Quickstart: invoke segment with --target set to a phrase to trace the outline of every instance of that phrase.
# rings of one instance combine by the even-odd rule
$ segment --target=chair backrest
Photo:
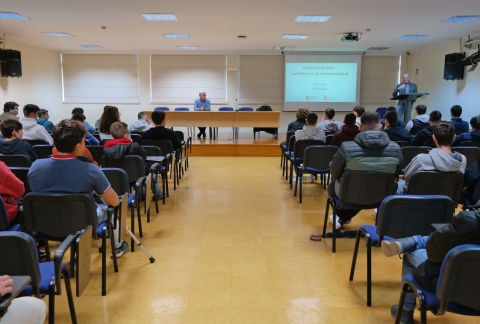
[[[34,145],[33,148],[36,154],[39,159],[48,158],[52,155],[52,152],[54,145],[50,145],[46,144],[47,145]]]
[[[102,158],[104,155],[104,146],[102,145],[86,145],[86,147],[90,152],[95,161],[99,164],[101,163]]]
[[[161,151],[164,155],[173,153],[173,145],[171,141],[165,140],[152,140],[148,139],[150,140],[144,140],[142,141],[142,145],[153,146],[155,146],[159,147]]]
[[[98,226],[96,207],[92,196],[88,194],[48,194],[30,193],[25,196],[23,201],[25,225],[27,231],[33,232],[34,231],[39,232],[45,235],[59,239],[63,239],[84,229],[91,224],[95,230]]]
[[[30,158],[24,155],[19,155],[21,154],[15,155],[1,155],[0,153],[0,161],[2,161],[9,167],[30,167],[32,164]]]
[[[438,281],[436,293],[438,298],[441,302],[439,313],[443,313],[447,308],[448,302],[452,301],[480,312],[480,294],[478,293],[480,289],[480,280],[478,280],[478,273],[480,273],[480,245],[470,244],[464,244],[456,247],[449,251],[444,260],[440,271],[440,275]]]
[[[409,145],[411,144],[407,141],[394,141],[401,147],[411,146]]]
[[[145,167],[143,159],[137,155],[129,155],[131,156],[126,156],[120,159],[116,160],[109,159],[104,156],[101,161],[102,168],[118,168],[123,169],[127,173],[128,177],[128,181],[130,184],[134,183],[141,177],[145,177]]]
[[[237,109],[239,110],[237,111],[254,111],[252,107],[241,107]]]
[[[303,166],[306,168],[311,168],[319,170],[327,170],[331,167],[329,165],[337,151],[338,147],[334,146],[318,145],[307,146],[304,152],[304,157]]]
[[[395,175],[392,173],[385,173],[361,171],[347,171],[342,176],[340,180],[340,207],[343,207],[343,203],[346,202],[352,204],[368,206],[380,204],[386,196],[392,195],[395,191],[394,189]]]
[[[25,195],[32,191],[31,190],[28,181],[28,173],[30,168],[28,167],[9,167],[9,168],[16,177],[21,180],[24,184],[25,191],[24,195]]]
[[[35,242],[31,236],[21,232],[0,232],[0,273],[15,276],[25,275],[30,276],[31,280],[30,284],[35,287],[39,285],[41,281],[41,276],[39,266],[38,254]]]
[[[378,210],[377,229],[377,233],[380,237],[387,236],[394,238],[400,238],[409,237],[416,235],[428,236],[434,229],[431,224],[438,223],[449,223],[453,217],[454,209],[454,204],[451,198],[443,195],[431,195],[427,196],[415,195],[393,195],[385,198],[382,202]]]
[[[146,155],[149,156],[162,156],[162,154],[161,149],[157,146],[145,145],[141,145],[142,148],[146,151]]]
[[[128,176],[125,170],[124,170],[120,168],[103,168],[101,169],[104,174],[109,182],[113,190],[119,195],[121,195],[126,192],[129,192],[129,185]]]
[[[464,175],[460,172],[450,172],[428,171],[415,171],[412,175],[408,184],[407,194],[422,195],[444,195],[450,197],[456,206],[460,198],[462,192]]]
[[[325,145],[324,141],[318,140],[311,140],[303,139],[295,142],[294,147],[294,158],[296,158],[303,159],[305,150],[308,146],[319,145]]]
[[[404,146],[406,147],[401,147],[403,158],[403,164],[402,168],[406,168],[408,165],[416,155],[423,153],[428,153],[428,152],[431,148],[432,147],[422,146]]]
[[[130,139],[131,138],[133,142],[138,142],[140,140],[141,136],[142,135],[136,134],[131,133],[130,135]]]
[[[23,139],[23,141],[28,142],[32,147],[36,145],[49,145],[49,143],[43,140],[29,140]]]
[[[173,110],[175,111],[189,111],[191,110],[187,107],[178,107]]]
[[[463,147],[465,146],[461,146],[459,147],[452,147],[452,151],[457,152],[465,156],[467,160],[467,167],[468,167],[474,162],[477,160],[480,154],[480,148],[475,146]]]
[[[464,141],[459,144],[462,146],[466,146],[470,147],[471,146],[480,147],[480,141]]]
[[[380,116],[380,118],[384,118],[385,112],[386,114],[387,107],[378,107],[376,110],[376,111]]]
[[[220,111],[233,111],[235,110],[231,107],[221,107],[217,110]]]
[[[295,136],[294,135],[289,137],[288,136],[287,143],[287,151],[293,152],[295,146],[296,140]]]
[[[333,139],[334,135],[335,134],[328,134],[330,135],[326,135],[325,145],[326,143],[326,145],[330,145]]]
[[[156,111],[170,111],[170,108],[168,107],[157,107],[153,109]]]
[[[181,131],[175,130],[177,131],[174,131],[179,139],[180,141],[184,141],[185,139],[184,133]]]

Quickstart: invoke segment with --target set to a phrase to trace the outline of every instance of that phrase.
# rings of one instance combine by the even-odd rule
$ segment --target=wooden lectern
[[[429,93],[408,93],[404,94],[401,94],[390,99],[391,100],[405,100],[405,104],[404,115],[403,117],[405,122],[405,126],[411,119],[411,115],[412,107],[413,102],[418,98],[424,96],[429,95]],[[403,116],[398,116],[401,117]]]

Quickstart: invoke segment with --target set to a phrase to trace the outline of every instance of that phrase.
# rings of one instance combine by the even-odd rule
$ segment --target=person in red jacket
[[[24,185],[22,181],[15,176],[11,171],[4,163],[0,161],[0,193],[5,205],[8,219],[11,224],[15,219],[17,215],[18,211],[18,207],[15,201],[22,197],[25,191]]]
[[[341,130],[335,133],[331,143],[331,145],[334,145],[340,147],[343,142],[348,141],[353,141],[355,137],[359,132],[360,134],[360,130],[356,124],[356,117],[353,113],[349,113],[345,115],[345,116],[342,128]]]

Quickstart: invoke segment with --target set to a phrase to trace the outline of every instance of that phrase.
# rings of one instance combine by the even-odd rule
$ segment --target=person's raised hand
[[[13,279],[10,278],[10,276],[6,275],[2,276],[0,276],[0,296],[3,296],[7,294],[12,292]]]

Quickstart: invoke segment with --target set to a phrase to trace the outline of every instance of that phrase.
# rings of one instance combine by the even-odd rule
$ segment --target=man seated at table
[[[199,92],[199,98],[197,98],[194,102],[194,110],[197,111],[210,111],[210,100],[206,98],[206,94],[204,91],[200,91],[202,92]],[[198,139],[200,139],[203,133],[203,139],[206,139],[206,127],[198,127],[199,131],[200,131],[198,135],[197,136]]]
[[[155,127],[151,128],[142,134],[139,143],[142,143],[143,140],[166,140],[172,142],[173,150],[177,151],[181,148],[182,144],[180,140],[174,131],[165,127],[166,121],[166,113],[163,111],[153,111],[151,117]]]

